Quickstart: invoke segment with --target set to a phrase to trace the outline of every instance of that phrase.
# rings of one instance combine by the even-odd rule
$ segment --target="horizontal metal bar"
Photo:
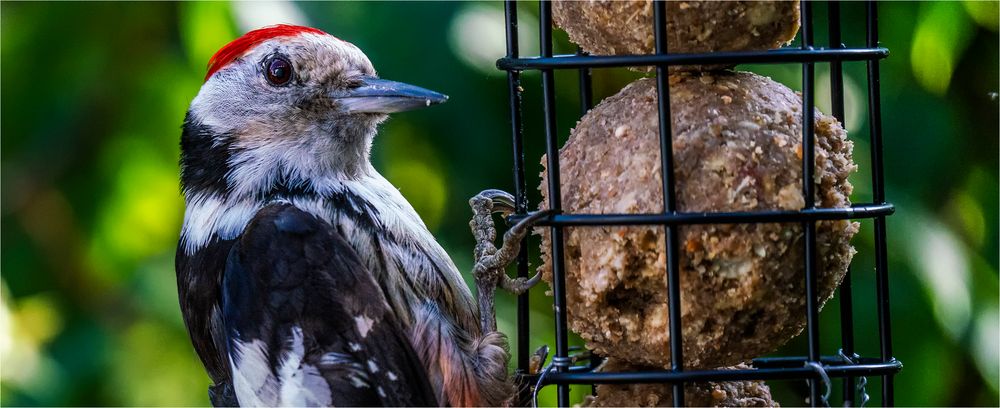
[[[552,372],[546,374],[542,382],[543,385],[556,384],[617,384],[694,382],[717,381],[768,380],[786,380],[812,378],[820,378],[818,372],[813,368],[804,366],[794,367],[728,370],[700,370],[679,372],[667,370],[620,372],[587,372],[573,371],[560,373]],[[829,377],[866,376],[875,376],[893,374],[901,371],[902,365],[897,359],[887,362],[878,362],[862,364],[836,365],[824,365],[823,367]]]
[[[756,369],[773,368],[801,367],[807,361],[809,361],[807,356],[780,356],[778,357],[768,357],[756,358],[751,361],[752,367]],[[830,366],[839,366],[850,365],[839,355],[823,355],[821,359],[822,364]],[[859,357],[855,359],[858,364],[874,364],[884,362],[879,358]],[[594,369],[589,365],[573,365],[568,369],[572,372],[589,372]],[[591,360],[585,357],[579,359],[577,363]],[[524,377],[535,377],[537,380],[537,374],[533,375],[520,374]],[[571,348],[580,349],[579,345]]]
[[[658,55],[560,55],[549,57],[502,58],[497,61],[496,66],[502,70],[527,70],[595,68],[645,66],[704,65],[758,63],[764,64],[851,61],[866,61],[886,58],[890,52],[887,48],[872,48],[803,49],[784,49],[760,51],[721,52],[707,53],[685,53]]]
[[[751,365],[757,369],[768,368],[801,367],[809,358],[805,356],[781,356],[777,357],[766,357],[753,359]],[[849,365],[840,355],[823,355],[820,360],[824,365],[837,366]],[[594,368],[589,365],[573,365],[568,369],[573,372],[589,372]],[[860,357],[856,359],[859,364],[870,364],[883,362],[880,358],[872,358]],[[577,360],[578,363],[591,360],[586,357],[582,357]],[[581,348],[578,346],[573,346],[571,350]],[[521,376],[530,377],[527,374]]]
[[[794,367],[801,367],[809,358],[805,356],[784,356],[780,357],[771,357],[752,359],[752,366],[755,368],[771,368]],[[847,365],[842,356],[836,355],[827,355],[821,357],[822,364],[834,366],[841,365]],[[883,361],[879,358],[857,358],[859,364],[881,363]]]
[[[817,208],[794,211],[781,211],[694,213],[679,212],[671,214],[556,214],[540,219],[535,226],[596,226],[619,225],[677,225],[755,223],[796,222],[822,220],[861,219],[892,215],[895,207],[890,203],[882,204],[862,204],[840,208]],[[511,215],[507,221],[515,223],[526,217],[526,215]]]

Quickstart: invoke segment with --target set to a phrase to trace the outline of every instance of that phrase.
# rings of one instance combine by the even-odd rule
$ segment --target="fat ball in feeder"
[[[802,100],[795,92],[768,78],[750,73],[725,71],[708,74],[681,73],[670,76],[673,143],[678,211],[685,212],[730,212],[802,209]],[[804,240],[800,222],[747,224],[691,225],[679,227],[681,312],[685,367],[702,369],[735,365],[773,351],[801,332],[805,325]],[[637,365],[670,367],[664,228],[658,225],[565,227],[565,270],[569,325],[596,353]],[[582,118],[559,153],[563,211],[580,214],[647,214],[663,212],[656,83],[653,78],[640,79],[596,106]],[[820,207],[848,207],[852,187],[847,178],[857,168],[852,159],[853,145],[836,119],[815,111],[815,204]],[[829,299],[845,274],[855,251],[849,242],[859,224],[845,220],[817,222],[818,296],[821,304]],[[552,282],[549,230],[539,229],[543,235],[541,272],[545,281]],[[547,173],[542,171],[542,208],[547,208]]]
[[[690,383],[685,384],[685,400],[688,406],[709,407],[776,407],[781,406],[772,397],[768,386],[762,381],[745,381]],[[672,386],[668,384],[602,384],[596,386],[596,394],[586,399],[584,405],[588,407],[649,407],[672,406]],[[606,359],[596,371],[601,372],[630,372],[655,369],[655,367],[633,366],[614,359]],[[744,364],[722,369],[749,369],[750,367]]]
[[[777,48],[793,40],[799,28],[799,6],[797,1],[667,1],[667,44],[670,53],[702,53],[707,52],[765,50]],[[588,53],[596,55],[629,55],[650,54],[654,52],[653,14],[652,0],[591,0],[587,1],[556,1],[551,4],[554,23],[568,33],[570,39]],[[688,69],[718,67],[686,67]],[[682,71],[685,67],[671,67]]]

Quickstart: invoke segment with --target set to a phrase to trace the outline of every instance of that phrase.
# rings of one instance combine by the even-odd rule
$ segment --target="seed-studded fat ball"
[[[725,382],[685,383],[685,402],[688,406],[705,407],[777,407],[781,405],[773,400],[768,386],[762,381],[730,381]],[[601,384],[596,387],[596,395],[587,398],[584,405],[590,407],[649,407],[672,406],[672,386],[668,384]],[[641,370],[652,370],[656,367],[633,366],[614,359],[608,359],[596,370],[600,372],[631,372]],[[741,364],[727,369],[749,369],[747,365]]]
[[[667,41],[669,53],[760,50],[778,48],[794,39],[799,27],[799,10],[798,1],[667,1]],[[591,54],[619,55],[626,54],[648,54],[654,52],[653,9],[651,0],[591,0],[587,1],[555,1],[552,5],[553,18],[556,24],[567,32],[570,39]]]
[[[796,93],[771,79],[750,73],[725,71],[702,75],[682,73],[670,77],[673,143],[678,211],[691,212],[722,212],[802,209],[804,205],[801,172],[802,100]],[[735,365],[774,350],[802,331],[805,323],[804,238],[800,223],[688,225],[679,228],[681,312],[685,365],[694,369]],[[565,260],[569,324],[595,352],[634,364],[669,367],[669,342],[664,231],[662,226],[566,227]],[[594,108],[580,120],[560,154],[562,206],[565,213],[598,214],[649,214],[662,212],[656,81],[648,78],[636,81]],[[815,205],[822,207],[848,207],[852,186],[846,178],[857,168],[851,157],[853,145],[836,119],[815,111]],[[841,220],[817,222],[818,293],[821,304],[829,299],[845,273],[855,251],[849,242],[859,224]],[[552,282],[548,228],[542,230],[542,277]],[[542,171],[542,208],[548,208],[546,171]]]

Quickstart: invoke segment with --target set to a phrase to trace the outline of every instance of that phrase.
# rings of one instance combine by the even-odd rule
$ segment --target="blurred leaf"
[[[971,245],[978,248],[984,244],[986,232],[985,218],[982,209],[972,196],[959,190],[952,198],[948,206],[948,211],[952,217],[956,220],[959,229],[967,239]]]
[[[204,72],[210,58],[220,48],[237,37],[236,31],[229,3],[218,1],[209,2],[185,2],[180,5],[180,17],[179,22],[181,36],[189,62],[193,68],[200,72]]]
[[[487,75],[494,76],[505,76],[504,72],[495,68],[498,57],[506,55],[506,37],[503,8],[497,3],[482,2],[465,4],[455,15],[450,23],[449,36],[449,44],[453,54],[469,66]],[[531,14],[519,14],[519,33],[518,42],[519,50],[522,55],[533,55],[538,53],[538,44],[531,39],[537,38],[538,20]]]
[[[955,2],[928,2],[921,4],[920,20],[915,30],[911,54],[911,65],[917,81],[927,90],[938,95],[943,95],[948,89],[956,62],[967,46],[972,34],[972,29],[965,14]]]
[[[397,186],[424,221],[428,228],[433,231],[439,227],[443,215],[444,205],[448,197],[446,183],[442,174],[421,161],[411,160],[391,163],[387,168],[386,177],[391,181],[393,185]]]
[[[963,0],[963,4],[967,13],[976,23],[985,28],[995,32],[998,30],[998,20],[1000,20],[1000,2],[996,1]]]
[[[177,330],[184,330],[185,326],[180,313],[174,266],[174,253],[166,253],[146,260],[136,269],[136,279],[128,292],[129,300],[136,312],[145,318],[155,318],[171,325]]]
[[[953,341],[958,341],[963,337],[972,317],[972,301],[969,288],[970,270],[964,247],[956,236],[944,226],[922,211],[918,206],[911,202],[908,208],[912,222],[900,227],[900,237],[905,244],[912,264],[934,307],[934,317]]]
[[[417,212],[431,231],[436,230],[441,223],[449,191],[439,156],[434,147],[427,139],[417,137],[414,129],[405,122],[393,122],[378,139],[382,146],[383,156],[382,160],[385,164],[385,177],[396,186]]]
[[[170,250],[177,240],[178,226],[181,221],[182,200],[179,195],[176,169],[153,149],[151,142],[137,136],[123,136],[118,144],[107,151],[105,157],[118,174],[114,185],[106,193],[107,203],[98,217],[99,221],[90,251],[92,259],[105,267],[95,269],[106,281],[119,282],[128,278],[134,265],[144,258]]]
[[[48,341],[61,330],[62,320],[59,314],[58,307],[51,295],[39,294],[19,300],[16,323],[21,329],[24,336],[37,343],[43,343]]]
[[[1000,340],[1000,328],[997,321],[1000,320],[1000,313],[995,305],[993,307],[980,313],[976,320],[974,343],[976,359],[975,360],[988,385],[991,387],[994,392],[1000,390],[1000,368],[998,368],[1000,360]]]
[[[38,295],[21,299],[15,304],[11,303],[6,284],[0,281],[0,295],[2,299],[0,303],[0,362],[5,368],[0,373],[0,383],[6,386],[13,386],[41,404],[54,404],[58,402],[58,396],[52,392],[62,388],[58,384],[64,380],[60,367],[44,352],[44,347],[61,328],[62,321],[53,298],[47,295]]]
[[[123,405],[134,406],[208,406],[207,388],[210,383],[191,347],[185,334],[154,320],[147,320],[128,327],[118,347],[114,352],[110,382]]]

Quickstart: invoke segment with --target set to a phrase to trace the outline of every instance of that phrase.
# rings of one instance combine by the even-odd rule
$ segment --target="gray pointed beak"
[[[331,95],[338,103],[342,111],[349,113],[376,113],[385,114],[418,109],[445,102],[448,98],[447,96],[427,89],[404,83],[372,77],[364,77],[360,86],[346,90],[338,91]]]

